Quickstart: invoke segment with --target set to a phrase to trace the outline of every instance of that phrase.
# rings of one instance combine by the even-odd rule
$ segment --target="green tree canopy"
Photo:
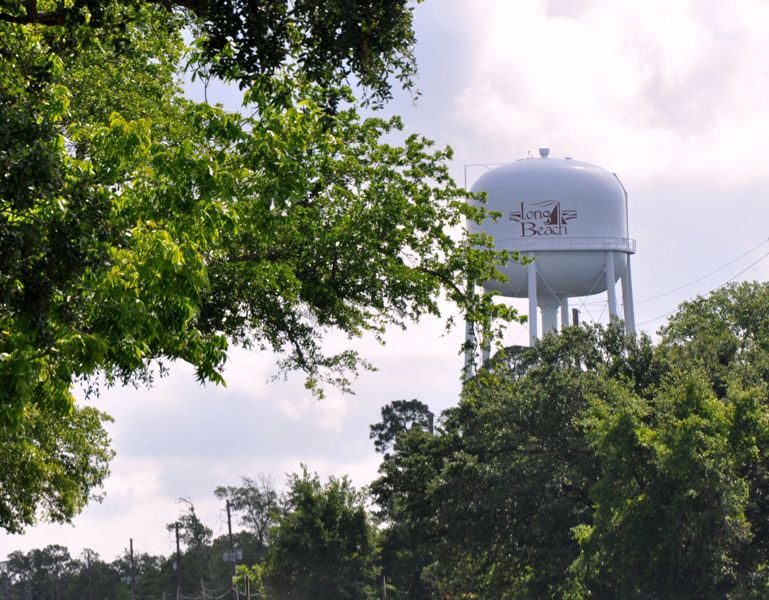
[[[375,450],[383,454],[392,447],[399,434],[416,427],[432,432],[434,425],[434,414],[430,411],[428,406],[416,399],[408,400],[396,400],[381,408],[382,421],[370,426],[370,438],[374,439]]]
[[[220,486],[215,489],[214,494],[218,498],[227,500],[233,512],[240,517],[240,524],[244,526],[255,535],[258,544],[261,548],[267,544],[270,530],[274,524],[280,508],[280,499],[269,477],[261,475],[255,479],[243,476],[240,486]]]
[[[179,504],[185,507],[175,522],[166,524],[166,529],[170,532],[174,532],[178,529],[180,542],[185,546],[187,550],[194,550],[199,549],[210,543],[214,532],[201,521],[196,512],[194,504],[190,498],[179,498]]]
[[[268,587],[277,597],[301,600],[356,600],[373,597],[373,529],[364,506],[365,495],[354,489],[347,478],[330,478],[326,484],[322,484],[317,474],[310,474],[304,466],[302,472],[290,476],[284,512],[272,534],[272,542],[269,548],[265,576]]]
[[[731,286],[685,304],[662,330],[659,344],[626,336],[619,327],[574,327],[544,338],[535,347],[502,353],[466,387],[460,405],[445,412],[434,436],[416,429],[399,435],[372,489],[386,522],[383,551],[385,574],[414,599],[431,583],[450,596],[473,594],[485,598],[763,598],[769,589],[766,540],[767,454],[769,415],[766,327],[769,323],[769,285],[749,283]],[[415,568],[414,555],[424,559]]]
[[[114,452],[110,449],[110,438],[102,426],[110,417],[90,407],[76,407],[64,415],[53,414],[32,405],[26,407],[20,419],[13,427],[0,422],[0,527],[9,532],[20,533],[24,526],[41,519],[54,522],[67,521],[80,512],[89,500],[101,498],[97,491],[109,472],[108,466]]]
[[[36,25],[54,29],[63,28],[82,36],[94,33],[115,35],[130,48],[132,41],[122,36],[139,9],[160,7],[167,12],[183,15],[184,25],[195,28],[199,59],[207,73],[226,79],[235,79],[245,87],[261,75],[270,74],[288,64],[295,64],[303,78],[327,87],[352,76],[380,103],[390,98],[393,76],[406,88],[412,88],[416,67],[413,54],[415,39],[412,27],[413,2],[406,0],[55,0],[1,0],[0,5],[0,22],[17,25]],[[63,40],[66,44],[76,40]]]
[[[447,171],[452,152],[416,135],[402,135],[400,119],[361,118],[356,110],[359,100],[336,79],[350,76],[380,101],[389,95],[391,75],[409,86],[413,76],[411,5],[402,0],[371,2],[358,0],[245,2],[94,0],[0,2],[0,276],[0,423],[18,430],[29,408],[60,416],[73,412],[72,384],[148,382],[171,361],[183,360],[195,366],[199,380],[219,382],[231,344],[274,350],[282,356],[280,367],[304,371],[308,387],[321,394],[326,382],[349,390],[349,376],[368,363],[352,349],[328,355],[322,345],[329,330],[356,337],[368,332],[380,338],[387,326],[403,326],[427,314],[439,314],[439,298],[448,297],[486,331],[496,318],[515,318],[515,311],[493,303],[466,283],[494,277],[496,263],[509,259],[484,238],[450,233],[467,219],[483,219],[486,211],[468,205]],[[187,61],[196,73],[240,82],[245,104],[239,115],[184,99],[178,84]],[[185,59],[181,33],[186,27],[196,37]],[[394,134],[404,139],[401,145],[383,142]],[[96,481],[83,477],[82,489]],[[51,513],[65,520],[72,513]]]
[[[436,313],[442,291],[483,322],[483,316],[514,316],[466,287],[466,280],[492,276],[499,254],[449,234],[448,228],[485,213],[464,203],[463,193],[447,175],[448,150],[433,150],[429,141],[410,135],[401,148],[382,143],[381,137],[401,128],[399,120],[361,119],[353,108],[329,112],[326,102],[331,91],[353,102],[348,90],[324,88],[306,79],[294,64],[251,81],[244,97],[249,116],[229,114],[219,108],[183,100],[173,78],[180,68],[179,30],[189,20],[149,3],[114,3],[99,19],[122,24],[117,34],[102,24],[100,46],[89,38],[63,58],[54,51],[80,29],[71,24],[41,26],[0,23],[2,35],[19,49],[4,62],[9,68],[2,86],[5,138],[2,222],[2,364],[2,415],[12,421],[28,401],[65,409],[72,404],[69,389],[74,378],[104,373],[110,381],[146,377],[155,361],[184,359],[197,367],[200,380],[220,381],[228,341],[285,352],[284,367],[305,370],[311,388],[324,380],[346,386],[345,371],[354,371],[361,361],[352,350],[327,357],[320,348],[324,331],[335,328],[355,337]]]

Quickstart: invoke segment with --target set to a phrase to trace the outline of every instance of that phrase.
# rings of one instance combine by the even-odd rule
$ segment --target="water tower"
[[[568,158],[550,158],[548,149],[542,148],[539,157],[522,159],[488,170],[472,187],[472,192],[485,192],[487,196],[486,208],[502,214],[496,222],[468,223],[470,232],[491,234],[498,248],[519,251],[535,260],[526,267],[514,261],[499,270],[508,278],[506,282],[490,281],[483,285],[503,296],[529,299],[530,344],[534,344],[540,333],[557,330],[559,308],[562,326],[569,325],[569,298],[587,296],[607,291],[610,319],[618,318],[616,282],[621,279],[624,320],[627,333],[635,333],[630,257],[635,251],[635,241],[628,237],[627,194],[617,176],[597,166]],[[542,330],[538,325],[538,307],[542,314]]]

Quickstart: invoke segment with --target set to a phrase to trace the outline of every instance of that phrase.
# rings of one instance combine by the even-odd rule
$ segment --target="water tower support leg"
[[[559,304],[557,300],[551,297],[550,297],[540,302],[540,306],[542,315],[542,334],[544,335],[550,333],[556,332],[558,328],[558,312]]]
[[[635,334],[635,326],[634,305],[632,283],[630,254],[627,254],[626,267],[621,277],[622,290],[623,296],[623,304],[626,333],[633,335]]]
[[[614,267],[613,252],[611,251],[606,251],[606,266],[605,270],[606,274],[606,283],[608,298],[610,318],[613,320],[618,317],[616,290],[616,283]]]
[[[528,309],[530,333],[530,346],[534,345],[538,336],[537,325],[538,319],[537,280],[537,268],[536,261],[527,265],[529,310]],[[529,258],[536,259],[536,254],[530,252]]]
[[[569,310],[568,297],[564,297],[561,301],[561,307],[560,305],[561,315],[561,327],[562,329],[569,326]]]

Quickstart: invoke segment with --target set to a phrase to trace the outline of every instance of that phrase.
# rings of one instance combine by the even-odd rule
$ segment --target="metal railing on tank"
[[[562,250],[566,251],[585,250],[608,250],[634,254],[636,250],[636,240],[631,238],[613,237],[555,237],[550,238],[544,237],[529,238],[498,238],[496,243],[498,247],[522,251],[553,251]]]

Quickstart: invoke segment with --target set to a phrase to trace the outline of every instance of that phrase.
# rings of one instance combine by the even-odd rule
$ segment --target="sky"
[[[680,302],[718,287],[731,278],[766,281],[769,271],[768,249],[769,148],[769,4],[763,0],[646,0],[428,0],[415,9],[420,98],[399,93],[384,112],[402,115],[407,128],[455,149],[451,170],[457,180],[471,185],[485,170],[464,165],[508,162],[549,146],[552,156],[570,156],[616,172],[629,192],[630,234],[639,244],[633,264],[637,324],[652,335]],[[234,351],[226,372],[227,388],[197,385],[191,368],[181,364],[151,389],[112,388],[94,404],[115,417],[109,428],[116,454],[103,503],[90,505],[71,525],[39,525],[20,535],[0,535],[0,559],[10,552],[63,543],[76,555],[88,546],[110,561],[134,540],[135,551],[169,555],[174,542],[164,527],[179,514],[178,497],[190,497],[205,523],[218,535],[227,532],[223,506],[212,494],[216,486],[238,484],[240,476],[268,475],[279,489],[302,462],[323,476],[348,474],[356,485],[365,485],[376,476],[378,462],[367,427],[378,420],[380,408],[391,400],[417,398],[438,412],[458,402],[462,329],[446,334],[441,321],[427,320],[403,330],[389,331],[385,347],[367,339],[349,341],[331,337],[329,344],[351,343],[379,368],[354,382],[354,396],[333,390],[320,402],[303,389],[301,375],[274,382],[276,357],[268,352]],[[588,299],[583,315],[606,321],[605,294]],[[235,107],[239,102],[231,90],[212,88],[208,98]],[[525,343],[527,329],[517,324],[506,333],[505,343]]]

